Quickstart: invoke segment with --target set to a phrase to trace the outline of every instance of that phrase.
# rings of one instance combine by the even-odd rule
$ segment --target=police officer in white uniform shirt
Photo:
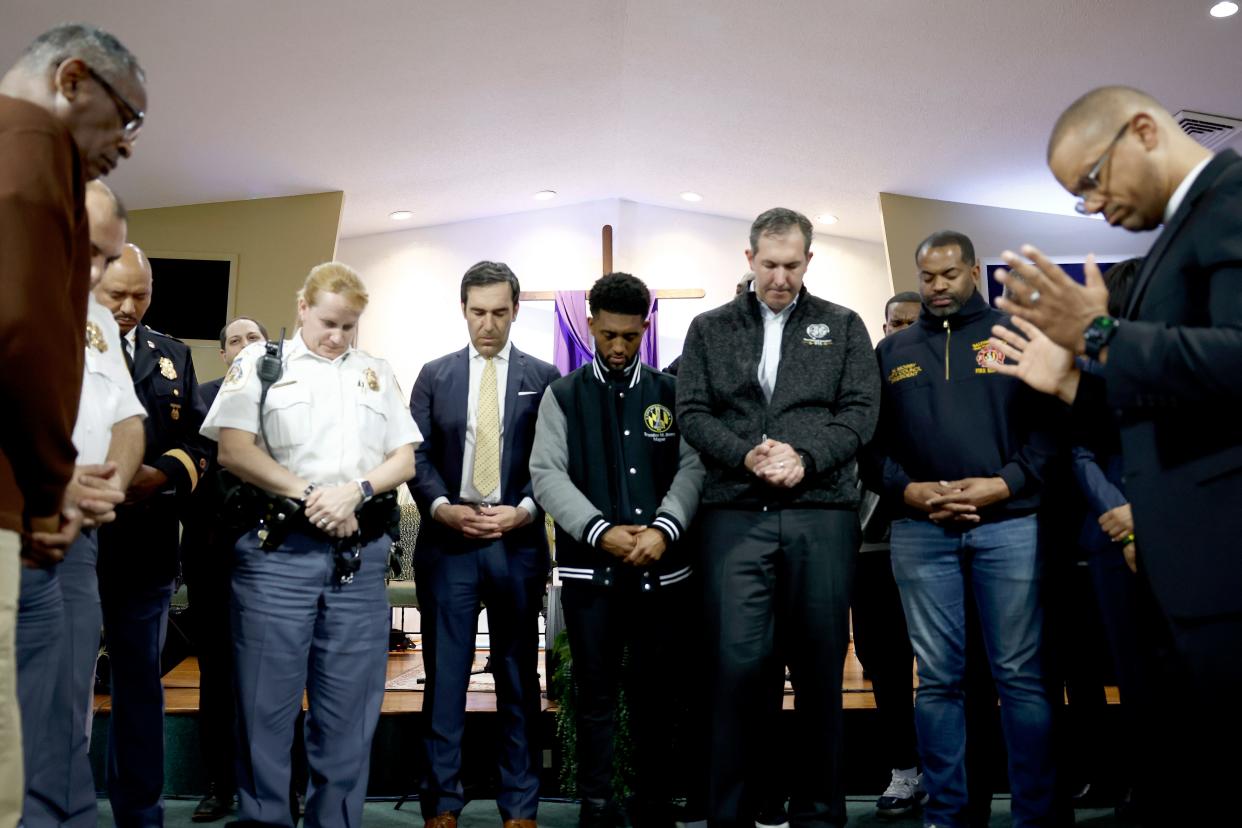
[[[26,785],[22,823],[30,828],[66,825],[96,825],[96,789],[88,756],[95,666],[99,648],[102,617],[96,568],[98,549],[95,526],[111,521],[143,454],[145,410],[136,396],[132,379],[122,359],[119,329],[111,313],[89,295],[82,392],[72,440],[79,455],[67,495],[84,511],[85,527],[55,569],[22,571],[22,610],[18,618],[19,684],[26,758]],[[98,180],[88,183],[85,198],[92,247],[91,288],[99,282],[107,266],[121,256],[127,228],[124,208],[105,184]]]
[[[266,345],[250,345],[232,364],[201,431],[219,443],[219,463],[251,486],[259,505],[235,549],[233,584],[233,628],[239,697],[238,820],[243,824],[292,826],[288,798],[293,727],[305,687],[309,697],[305,739],[311,776],[304,818],[307,826],[360,826],[368,776],[370,745],[378,721],[384,688],[390,612],[384,582],[390,544],[385,532],[396,506],[393,490],[414,475],[414,446],[422,440],[388,364],[352,347],[369,296],[355,271],[333,261],[313,268],[298,296],[299,329],[283,345],[278,378]]]

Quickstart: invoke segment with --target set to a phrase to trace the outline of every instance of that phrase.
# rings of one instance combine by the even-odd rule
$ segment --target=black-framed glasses
[[[134,141],[142,127],[145,119],[145,113],[132,105],[105,79],[88,65],[86,70],[94,80],[101,85],[111,98],[115,106],[122,125],[123,139],[128,142]]]
[[[1075,206],[1076,211],[1084,216],[1089,214],[1086,204],[1086,197],[1102,186],[1099,177],[1113,150],[1129,128],[1131,122],[1127,121],[1121,128],[1092,167],[1078,182],[1078,200]]]

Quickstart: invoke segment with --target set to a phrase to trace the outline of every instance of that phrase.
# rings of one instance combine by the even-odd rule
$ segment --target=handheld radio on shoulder
[[[258,362],[257,373],[262,385],[262,392],[264,397],[268,388],[281,378],[283,371],[282,357],[285,328],[281,328],[280,338],[277,342],[267,341],[265,345],[265,352]]]
[[[271,452],[270,443],[266,436],[264,420],[264,406],[267,394],[272,385],[280,379],[283,373],[283,344],[285,337],[286,329],[282,327],[279,338],[275,343],[269,340],[265,344],[265,351],[258,361],[256,372],[261,384],[261,391],[259,403],[259,426],[264,445],[269,453]]]

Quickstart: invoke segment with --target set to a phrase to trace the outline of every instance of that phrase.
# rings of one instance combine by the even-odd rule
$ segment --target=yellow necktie
[[[500,429],[498,395],[496,370],[493,358],[486,358],[479,394],[475,439],[475,451],[473,473],[473,485],[480,496],[486,498],[496,492],[500,483]]]

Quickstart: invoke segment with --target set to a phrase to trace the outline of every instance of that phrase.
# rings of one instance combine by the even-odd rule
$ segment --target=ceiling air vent
[[[1184,110],[1176,113],[1174,117],[1184,131],[1205,147],[1211,149],[1218,149],[1233,141],[1242,131],[1242,120],[1223,116]]]

